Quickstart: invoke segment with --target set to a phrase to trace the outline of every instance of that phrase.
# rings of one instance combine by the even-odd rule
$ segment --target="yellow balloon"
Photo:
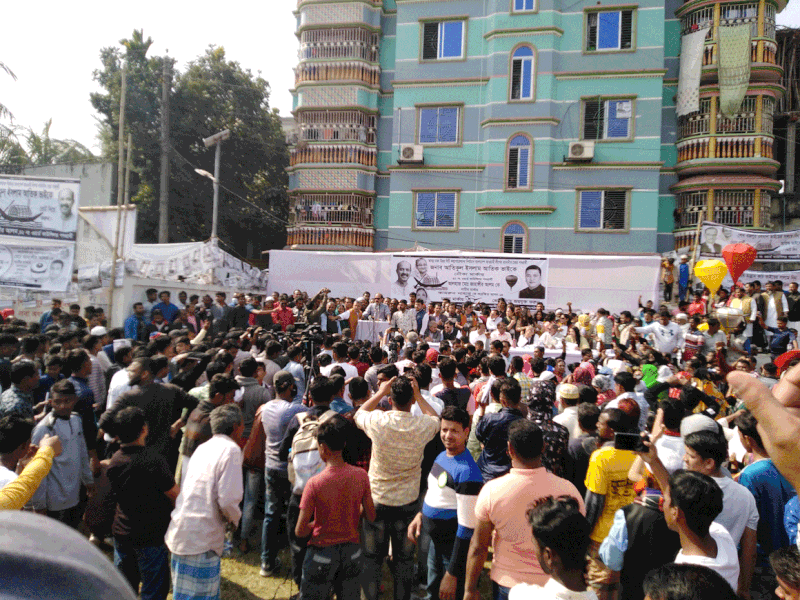
[[[712,294],[716,293],[720,287],[722,282],[728,271],[727,267],[724,262],[715,259],[713,260],[702,260],[697,263],[694,268],[694,273],[700,280],[709,289]]]

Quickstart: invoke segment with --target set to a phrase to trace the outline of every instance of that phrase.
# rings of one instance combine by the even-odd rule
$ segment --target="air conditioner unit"
[[[579,141],[569,143],[569,150],[568,154],[565,158],[566,161],[573,161],[577,162],[584,161],[591,161],[594,156],[594,151],[595,143],[592,141]]]
[[[400,149],[400,155],[398,159],[398,163],[423,163],[423,146],[419,145],[412,145],[402,145]]]

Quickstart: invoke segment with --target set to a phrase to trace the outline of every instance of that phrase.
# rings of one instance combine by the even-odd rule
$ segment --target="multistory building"
[[[712,0],[640,0],[630,3],[540,0],[298,0],[297,13],[300,52],[294,92],[297,141],[291,151],[289,248],[329,250],[457,249],[512,252],[658,252],[672,249],[703,217],[736,226],[768,228],[769,198],[776,190],[771,117],[781,69],[775,62],[775,13],[783,7],[775,0],[760,0],[753,4]],[[737,116],[722,120],[715,107],[718,91],[716,31],[744,19],[753,25],[751,84]],[[708,26],[697,114],[676,119],[674,97],[677,92],[679,52],[683,33]]]

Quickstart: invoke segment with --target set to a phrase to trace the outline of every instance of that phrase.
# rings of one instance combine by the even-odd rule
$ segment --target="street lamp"
[[[219,198],[219,176],[221,156],[221,142],[229,139],[231,134],[230,130],[226,129],[202,140],[206,147],[216,146],[214,175],[213,176],[207,171],[200,169],[194,169],[198,174],[212,180],[213,184],[213,201],[212,224],[211,239],[216,245],[217,241]]]

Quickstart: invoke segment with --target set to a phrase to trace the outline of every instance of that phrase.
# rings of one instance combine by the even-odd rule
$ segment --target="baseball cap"
[[[108,334],[108,332],[106,328],[102,326],[94,326],[90,331],[90,335],[101,337]]]
[[[274,375],[273,382],[275,388],[283,388],[284,385],[294,383],[294,379],[293,375],[289,372],[284,370],[280,370]]]

